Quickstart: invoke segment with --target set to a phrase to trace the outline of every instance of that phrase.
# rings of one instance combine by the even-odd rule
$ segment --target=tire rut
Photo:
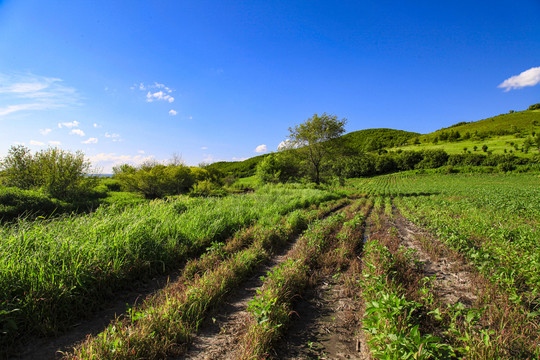
[[[299,239],[303,235],[300,234],[277,254],[272,257],[265,265],[239,287],[231,292],[230,296],[225,300],[223,304],[209,314],[201,325],[200,329],[185,353],[181,356],[168,358],[177,360],[192,359],[210,360],[215,359],[232,359],[236,358],[237,345],[248,321],[249,315],[247,308],[249,301],[253,299],[257,291],[263,284],[262,277],[285,261]],[[349,205],[335,209],[322,218],[324,218],[343,210]]]
[[[394,217],[393,224],[397,228],[403,246],[415,250],[415,258],[422,264],[424,272],[427,277],[434,277],[433,288],[439,297],[444,303],[453,304],[460,302],[467,307],[471,307],[477,299],[476,291],[474,291],[474,277],[468,269],[466,264],[458,259],[453,259],[448,256],[441,254],[440,247],[445,247],[439,241],[394,211]],[[431,254],[426,251],[420,238],[424,238],[432,244],[439,247],[439,250],[434,250],[437,254]]]

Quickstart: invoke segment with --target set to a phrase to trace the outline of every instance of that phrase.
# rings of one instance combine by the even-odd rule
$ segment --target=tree
[[[345,118],[339,120],[336,115],[328,115],[324,113],[320,116],[315,114],[304,122],[294,127],[289,128],[289,146],[298,149],[298,153],[305,159],[311,171],[315,183],[320,184],[321,176],[321,168],[327,158],[339,145],[337,138],[341,136],[345,131],[344,127],[347,121]]]

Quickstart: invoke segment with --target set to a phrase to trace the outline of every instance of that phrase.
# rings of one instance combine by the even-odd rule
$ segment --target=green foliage
[[[530,105],[528,109],[529,110],[540,110],[540,103],[535,104],[531,105]]]
[[[273,153],[263,159],[257,166],[257,170],[256,174],[259,181],[264,184],[269,183],[285,183],[298,177],[300,173],[300,168],[290,152],[285,151],[278,153]]]
[[[25,190],[38,189],[52,197],[60,199],[71,199],[87,195],[96,183],[95,178],[90,177],[91,165],[85,158],[82,152],[73,153],[56,148],[52,148],[31,154],[29,149],[23,146],[11,146],[7,156],[0,162],[1,178],[4,185],[17,187]]]
[[[113,168],[114,172],[114,179],[118,180],[125,190],[142,194],[145,198],[149,199],[162,198],[168,195],[175,195],[187,192],[195,182],[195,176],[204,180],[206,172],[204,169],[198,169],[194,175],[192,171],[189,167],[182,165],[167,165],[146,163],[136,168],[126,164]]]

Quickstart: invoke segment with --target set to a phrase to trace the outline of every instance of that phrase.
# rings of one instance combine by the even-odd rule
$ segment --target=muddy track
[[[258,289],[263,285],[262,277],[285,261],[293,250],[294,246],[302,234],[300,234],[284,248],[267,262],[252,276],[239,287],[233,291],[223,304],[209,313],[189,347],[184,355],[177,357],[170,357],[170,359],[199,359],[203,360],[218,359],[234,359],[237,355],[237,345],[244,330],[249,316],[247,309],[249,301],[253,299],[256,294]],[[347,205],[335,209],[322,218],[324,218],[343,210]]]
[[[342,273],[329,274],[321,278],[314,287],[310,288],[294,306],[295,314],[286,334],[274,347],[273,359],[370,359],[369,351],[361,330],[361,315],[363,311],[362,297],[358,287],[351,287],[347,280],[354,282],[361,276],[361,248],[347,270]],[[370,207],[366,214],[363,231],[360,235],[364,244],[370,231],[372,207]]]
[[[460,302],[467,307],[471,307],[477,299],[477,290],[474,285],[475,281],[473,273],[468,268],[470,267],[461,259],[450,256],[442,252],[441,249],[446,248],[439,241],[400,215],[394,207],[393,225],[397,228],[402,246],[415,250],[415,258],[419,261],[423,268],[425,276],[430,277],[434,277],[433,288],[441,301],[447,304],[454,304]],[[433,250],[428,252],[425,248],[427,243]]]
[[[332,276],[326,276],[320,281],[318,286],[307,291],[302,300],[295,305],[295,313],[296,317],[287,331],[287,335],[275,345],[274,359],[363,359],[360,348],[356,330],[360,327],[359,316],[359,304],[350,295],[346,287],[341,280]]]

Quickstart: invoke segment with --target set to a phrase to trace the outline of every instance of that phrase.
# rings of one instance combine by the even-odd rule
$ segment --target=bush
[[[91,163],[85,159],[83,152],[74,153],[56,148],[52,148],[31,154],[29,149],[23,146],[12,146],[7,155],[0,163],[0,169],[2,169],[2,181],[4,185],[17,187],[21,189],[38,189],[52,197],[60,199],[73,199],[88,195],[96,183],[96,179],[89,176],[91,169]]]
[[[284,183],[299,177],[300,173],[300,168],[291,156],[287,153],[273,153],[264,158],[257,166],[256,174],[257,178],[262,184],[271,183]]]
[[[531,105],[530,105],[528,109],[529,110],[540,110],[540,103],[535,104]]]
[[[192,171],[189,167],[182,165],[165,165],[153,163],[143,163],[138,169],[126,164],[113,168],[114,174],[114,178],[118,180],[126,191],[141,193],[145,198],[149,199],[162,198],[169,195],[176,195],[188,192],[195,181]],[[206,170],[201,169],[196,175],[202,178]]]

